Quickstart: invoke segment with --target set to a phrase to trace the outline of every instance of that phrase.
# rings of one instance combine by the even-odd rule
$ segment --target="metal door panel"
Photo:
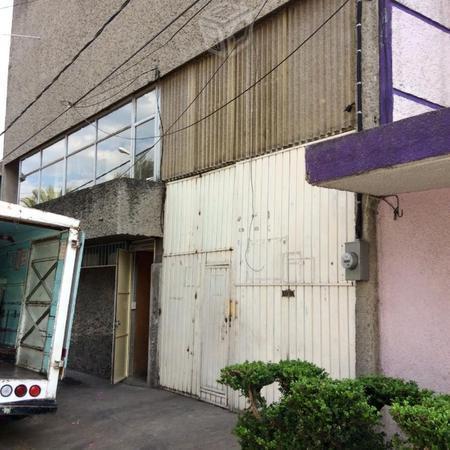
[[[206,266],[205,270],[204,289],[205,293],[202,305],[201,358],[200,391],[201,398],[205,400],[225,407],[227,403],[226,394],[226,388],[217,382],[221,369],[226,366],[228,361],[229,339],[229,327],[230,323],[229,310],[230,296],[229,273],[229,266]]]
[[[36,371],[45,371],[44,362],[44,351],[49,331],[48,328],[51,308],[55,290],[55,280],[58,264],[58,257],[60,249],[60,243],[59,238],[33,242],[31,249],[26,284],[24,302],[22,309],[20,330],[18,335],[17,354],[17,365]]]
[[[114,344],[113,367],[113,383],[117,383],[128,377],[129,367],[129,352],[130,330],[131,285],[131,254],[125,250],[119,249],[117,255],[116,282],[115,316],[114,327]]]

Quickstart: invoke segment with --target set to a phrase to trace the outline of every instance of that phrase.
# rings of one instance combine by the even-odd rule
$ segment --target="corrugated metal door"
[[[113,373],[113,383],[117,383],[128,377],[129,365],[130,320],[131,294],[131,253],[118,248],[117,257],[116,280],[116,300],[115,311],[114,334],[114,350]]]
[[[200,394],[202,399],[225,407],[227,403],[225,386],[217,383],[221,369],[228,364],[229,340],[229,329],[231,325],[230,302],[229,266],[207,266],[205,270],[204,283],[204,295],[201,307],[201,358],[200,381]]]
[[[204,330],[201,312],[208,300],[204,287],[207,283],[209,265],[229,264],[231,287],[230,297],[236,304],[236,318],[228,330],[229,350],[227,364],[251,360],[276,361],[282,359],[305,359],[325,368],[334,377],[353,377],[355,372],[355,287],[345,280],[345,274],[339,262],[345,243],[354,239],[354,194],[314,187],[305,182],[304,147],[298,147],[242,162],[201,176],[169,183],[167,188],[161,309],[160,344],[161,385],[202,398],[203,368],[208,362],[217,374],[217,355],[202,353],[202,344],[209,335],[218,338],[222,324],[217,317],[209,325],[216,329]],[[231,408],[246,407],[237,394],[230,393],[227,400]],[[280,395],[274,386],[264,392],[269,402]]]

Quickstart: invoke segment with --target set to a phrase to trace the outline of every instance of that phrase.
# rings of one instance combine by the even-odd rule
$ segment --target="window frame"
[[[37,203],[40,203],[42,184],[42,171],[48,167],[59,162],[64,161],[64,168],[62,196],[74,191],[67,191],[68,167],[68,159],[90,147],[94,147],[94,159],[92,179],[92,185],[85,188],[87,188],[107,182],[102,180],[98,180],[97,173],[98,144],[129,129],[131,134],[130,151],[130,166],[125,177],[130,178],[135,178],[136,146],[136,133],[139,126],[153,119],[155,132],[153,148],[154,159],[153,172],[153,176],[145,179],[148,181],[155,181],[160,179],[161,132],[160,111],[160,90],[157,86],[153,88],[135,95],[113,108],[101,112],[91,122],[87,120],[69,133],[65,133],[64,136],[54,140],[49,144],[20,158],[19,163],[19,171],[17,197],[17,203],[21,204],[21,180],[23,176],[27,177],[38,172],[39,176],[38,196]],[[131,104],[131,125],[127,125],[116,131],[103,136],[99,139],[99,120],[129,103]],[[95,141],[81,147],[74,151],[69,153],[68,146],[69,136],[88,126],[95,127]],[[137,113],[137,100],[154,91],[157,109],[154,114],[146,117],[136,123]],[[65,150],[63,156],[47,164],[43,165],[43,151],[61,140],[64,140]],[[22,174],[22,162],[35,154],[39,154],[39,168],[38,168],[26,174]]]

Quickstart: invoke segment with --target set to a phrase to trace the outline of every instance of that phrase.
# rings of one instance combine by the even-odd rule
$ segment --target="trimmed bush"
[[[279,403],[274,406],[272,415],[272,425],[276,430],[271,444],[276,444],[265,448],[290,449],[380,449],[384,448],[383,434],[376,431],[379,421],[379,415],[376,409],[368,404],[363,389],[351,380],[338,381],[327,378],[320,378],[306,377],[291,385],[290,393],[284,396]]]
[[[366,376],[358,377],[357,381],[363,388],[368,400],[369,404],[373,406],[379,411],[386,405],[391,405],[395,402],[407,400],[413,404],[418,403],[425,397],[431,395],[432,391],[421,390],[415,382],[411,381],[405,381],[401,379],[386,377],[378,375],[370,375]]]
[[[363,388],[352,380],[337,381],[330,379],[325,371],[311,363],[302,361],[283,361],[277,364],[257,362],[238,364],[223,369],[219,381],[246,396],[250,403],[250,408],[239,417],[235,432],[243,449],[294,449],[383,448],[382,434],[375,431],[380,416],[375,408],[367,403]],[[261,388],[276,381],[279,382],[282,398],[279,403],[267,405],[261,395]]]
[[[396,441],[395,444],[397,448],[408,448],[438,450],[450,450],[450,397],[443,395],[428,395],[423,398],[421,403],[415,404],[410,401],[406,401],[401,403],[394,403],[391,408],[391,414],[401,429],[408,437],[406,442]]]
[[[290,392],[290,386],[294,383],[303,378],[315,378],[324,379],[329,377],[328,373],[323,369],[310,362],[298,360],[285,360],[278,363],[274,369],[276,380],[280,385],[280,390],[282,394],[286,394]]]
[[[249,400],[250,406],[239,418],[235,431],[243,449],[252,450],[263,449],[267,450],[374,449],[391,448],[392,444],[401,449],[450,450],[450,396],[436,395],[431,391],[420,389],[415,382],[375,375],[361,377],[355,380],[334,380],[322,369],[311,363],[303,361],[282,361],[276,364],[259,361],[233,365],[222,370],[219,382],[237,390]],[[396,437],[392,443],[384,443],[384,434],[380,432],[380,410],[386,405],[390,405],[393,418],[407,436],[405,443]],[[262,388],[275,382],[279,383],[281,400],[268,406],[261,393]]]

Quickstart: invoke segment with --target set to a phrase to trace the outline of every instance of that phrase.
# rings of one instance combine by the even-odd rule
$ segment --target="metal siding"
[[[221,263],[225,249],[231,250],[232,298],[237,301],[237,317],[230,329],[230,363],[247,360],[307,359],[325,368],[335,377],[353,377],[355,368],[355,288],[346,281],[339,260],[345,242],[354,239],[354,194],[313,187],[305,182],[304,147],[297,147],[239,163],[204,175],[169,183],[167,189],[165,248],[163,268],[160,365],[162,386],[199,396],[201,326],[198,313],[204,300],[204,272],[207,262]],[[237,394],[231,392],[228,404],[234,408],[243,408],[244,404]],[[266,388],[267,399],[274,400],[278,394],[276,386]],[[288,288],[295,291],[295,298],[281,297],[281,291]],[[187,280],[183,270],[187,269],[196,273]]]
[[[254,28],[249,40],[239,42],[237,48],[209,84],[207,84],[216,70],[223,62],[225,54],[208,53],[166,76],[161,82],[162,96],[162,122],[166,131],[171,128],[168,136],[164,137],[163,179],[167,180],[208,170],[222,165],[290,146],[321,138],[354,128],[354,112],[345,112],[345,108],[354,102],[354,52],[354,9],[352,1],[317,34],[272,74],[240,98],[209,118],[183,131],[176,131],[206,116],[240,93],[265,74],[314,31],[342,4],[342,0],[306,0],[296,1],[258,23]],[[173,124],[206,85],[205,89],[178,122]],[[229,52],[234,44],[229,44]]]

